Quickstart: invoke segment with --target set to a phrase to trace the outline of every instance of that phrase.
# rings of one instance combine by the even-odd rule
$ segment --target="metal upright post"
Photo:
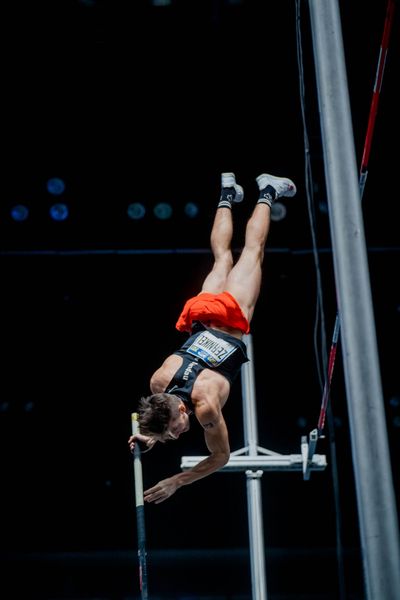
[[[248,515],[249,531],[252,589],[254,600],[267,600],[267,594],[265,570],[264,538],[261,488],[261,482],[262,470],[251,470],[246,470],[247,484]],[[257,456],[258,448],[258,440],[257,429],[254,368],[252,338],[250,334],[244,336],[243,340],[246,344],[249,361],[242,366],[242,385],[244,432],[245,444],[248,448],[249,456]]]
[[[309,0],[312,33],[323,147],[326,183],[333,250],[334,268],[342,333],[343,360],[350,426],[352,453],[355,478],[366,594],[368,600],[398,600],[400,596],[400,550],[398,522],[389,451],[372,301],[357,168],[356,163],[340,16],[337,0]]]

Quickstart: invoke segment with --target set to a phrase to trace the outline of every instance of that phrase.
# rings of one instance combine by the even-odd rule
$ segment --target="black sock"
[[[275,188],[270,185],[267,185],[266,187],[261,190],[260,191],[259,197],[257,203],[264,203],[270,206],[271,207],[273,202],[276,198],[276,192]]]
[[[236,192],[234,187],[225,187],[221,189],[221,194],[219,202],[217,208],[223,207],[232,208],[232,206]]]

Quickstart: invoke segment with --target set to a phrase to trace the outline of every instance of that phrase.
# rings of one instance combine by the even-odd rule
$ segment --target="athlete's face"
[[[179,408],[178,414],[170,419],[169,424],[168,433],[169,439],[178,439],[181,434],[188,431],[190,426],[189,415],[187,414],[185,406],[182,404]]]

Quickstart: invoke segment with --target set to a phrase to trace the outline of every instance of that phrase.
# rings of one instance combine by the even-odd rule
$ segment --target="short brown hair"
[[[174,412],[174,408],[178,405],[181,400],[177,396],[166,393],[157,393],[146,397],[142,397],[139,402],[138,412],[139,414],[139,425],[140,433],[147,435],[155,435],[163,437],[167,433],[170,420]]]

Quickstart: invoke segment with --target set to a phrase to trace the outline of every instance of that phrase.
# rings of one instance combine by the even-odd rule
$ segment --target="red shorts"
[[[250,326],[248,321],[235,298],[227,291],[217,294],[203,292],[196,296],[191,298],[186,302],[177,322],[175,327],[180,331],[184,331],[191,332],[192,322],[197,320],[203,322],[210,321],[216,325],[234,328],[246,334],[250,332]]]

